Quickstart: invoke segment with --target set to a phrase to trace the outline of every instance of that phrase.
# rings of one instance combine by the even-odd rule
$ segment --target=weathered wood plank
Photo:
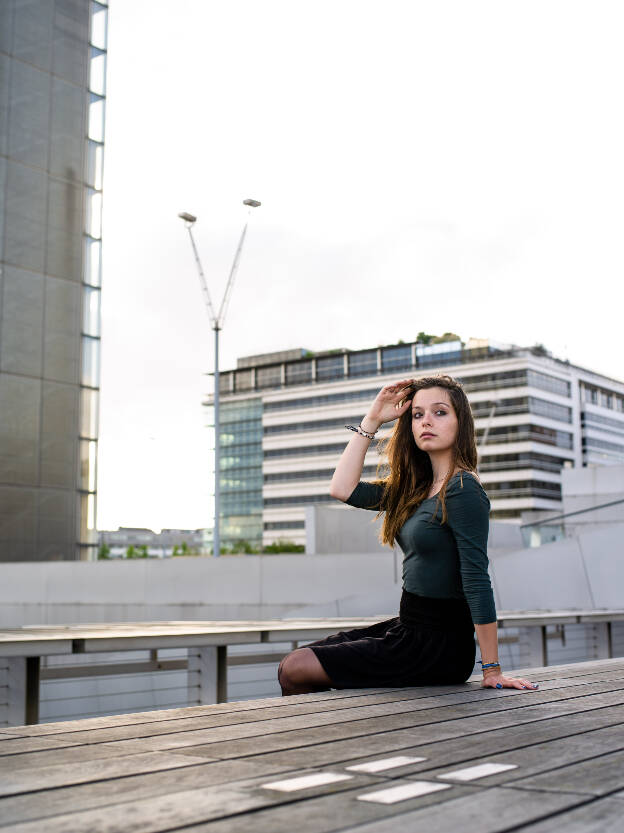
[[[192,754],[204,754],[221,759],[312,745],[321,741],[326,742],[348,738],[365,737],[375,733],[404,729],[414,735],[419,743],[435,742],[454,737],[463,732],[468,734],[483,731],[484,725],[498,730],[506,726],[521,726],[526,723],[608,707],[624,704],[621,691],[603,693],[589,698],[558,699],[545,704],[539,703],[521,710],[504,709],[497,713],[465,717],[461,721],[454,718],[431,723],[431,715],[427,721],[426,712],[415,712],[405,715],[396,715],[348,723],[273,733],[219,741],[215,735],[210,735],[203,744],[197,733],[193,739],[193,745],[187,745],[188,740],[170,736],[165,739],[145,739],[134,743],[145,743],[149,750],[162,743],[162,748],[176,748],[182,753],[186,747]]]
[[[601,796],[624,788],[624,751],[609,751],[609,742],[603,738],[605,754],[601,755],[599,747],[594,747],[594,757],[567,764],[564,758],[556,769],[528,776],[522,779],[514,780],[513,786],[517,788],[540,789],[555,791],[580,792]],[[617,729],[610,730],[615,734]]]
[[[622,803],[613,798],[601,798],[571,809],[539,822],[530,827],[530,833],[558,833],[563,830],[567,833],[618,833],[622,830],[624,809]],[[365,833],[378,833],[372,830]],[[548,795],[546,792],[538,795]]]
[[[46,766],[59,763],[88,761],[93,760],[103,760],[130,754],[153,752],[153,749],[145,749],[143,741],[128,740],[117,743],[108,744],[104,743],[95,745],[85,744],[54,748],[3,756],[0,760],[0,779],[3,772],[10,772],[22,768]]]
[[[357,800],[358,791],[349,791],[324,798],[316,798],[287,805],[263,809],[250,814],[184,827],[184,833],[260,833],[332,833],[396,833],[400,831],[434,831],[438,833],[497,833],[580,804],[587,799],[572,795],[527,792],[526,798],[513,799],[503,787],[485,790],[456,786],[449,790],[390,805],[377,805]],[[550,828],[549,833],[558,833],[566,828]]]
[[[434,830],[438,833],[495,833],[516,828],[516,825],[532,825],[526,829],[532,833],[557,833],[564,830],[568,833],[588,833],[587,829],[572,830],[566,826],[558,826],[560,819],[570,816],[574,810],[563,812],[567,809],[582,806],[587,799],[583,796],[562,793],[554,794],[527,791],[526,798],[518,797],[510,790],[502,788],[491,788],[485,793],[479,792],[431,807],[418,808],[389,818],[383,818],[375,822],[351,825],[341,828],[342,833],[396,833],[397,829],[412,831]],[[214,824],[186,828],[185,833],[225,833],[226,827],[219,828]],[[328,826],[319,829],[317,833],[330,833],[337,828]],[[314,828],[304,828],[303,821],[296,826],[302,833],[306,833]],[[543,826],[531,824],[545,817],[549,819]],[[237,833],[251,833],[251,829],[237,827]],[[274,833],[287,833],[286,828],[276,827]],[[611,828],[603,828],[599,833],[604,833]],[[269,814],[256,814],[257,823],[260,816]]]
[[[145,799],[154,796],[162,796],[190,790],[214,788],[221,784],[234,785],[243,782],[263,783],[310,771],[310,767],[293,770],[290,766],[253,759],[230,761],[206,762],[176,770],[168,769],[122,777],[116,780],[111,792],[111,782],[103,779],[47,790],[39,795],[33,792],[5,797],[0,803],[3,824],[37,818],[42,812],[40,803],[45,802],[45,816],[64,815],[70,806],[74,812],[106,807],[111,804]],[[345,782],[345,789],[351,784]]]
[[[482,786],[525,786],[530,789],[554,789],[553,784],[557,784],[563,792],[603,794],[624,786],[624,726],[613,726],[573,736],[530,745],[525,745],[504,751],[498,747],[496,732],[489,736],[478,750],[473,744],[472,757],[463,757],[458,744],[448,752],[452,760],[443,761],[436,755],[430,755],[429,761],[408,765],[402,768],[404,778],[421,778],[441,780],[445,783],[454,783],[453,779],[446,779],[447,774],[488,762],[513,765],[517,768],[487,776],[478,782]],[[524,737],[519,737],[519,743],[526,743]],[[440,766],[430,766],[434,762]]]
[[[4,772],[0,781],[0,796],[4,797],[60,787],[67,788],[71,786],[126,776],[132,776],[198,765],[206,766],[209,760],[204,757],[183,756],[173,753],[159,752],[155,753],[136,754],[113,758],[82,761],[74,764],[60,764],[34,769],[25,768]],[[6,807],[5,803],[0,803],[5,818]]]
[[[0,741],[0,756],[6,756],[8,759],[17,754],[19,754],[44,750],[58,749],[59,745],[53,738],[47,737],[24,737],[17,736],[6,739],[2,738]],[[68,739],[67,744],[69,748],[81,746],[86,742],[82,739]]]
[[[255,700],[164,709],[69,720],[36,725],[3,727],[2,732],[6,734],[35,735],[52,734],[69,730],[85,730],[159,721],[163,720],[184,719],[194,716],[205,716],[208,712],[216,714],[243,712],[275,707],[276,697],[268,697]],[[385,688],[381,689],[353,689],[297,695],[280,698],[277,702],[285,705],[291,703],[323,703],[329,699],[347,701],[382,693],[398,691],[402,693],[406,689]],[[463,686],[447,687],[452,690],[464,689]]]
[[[10,823],[2,829],[7,832],[14,829],[20,833],[41,833],[41,818],[45,815],[45,833],[123,833],[155,833],[181,826],[263,807],[273,806],[292,801],[292,794],[262,788],[267,776],[218,784],[203,784],[195,789],[174,790],[163,794],[152,794],[145,798],[135,798],[130,802],[119,799],[119,794],[112,791],[109,782],[109,797],[104,814],[100,808],[67,813],[67,798],[63,813],[50,816],[48,791],[30,795],[29,821],[25,819]],[[305,791],[307,796],[331,795],[348,789],[362,792],[375,786],[380,781],[371,775],[354,774],[349,780],[315,787]],[[284,775],[300,775],[301,771]],[[462,787],[453,787],[452,790],[461,791]],[[173,773],[166,773],[162,775],[170,777]],[[9,804],[10,798],[1,804]]]
[[[516,725],[490,730],[485,726],[481,731],[470,734],[462,734],[437,742],[418,744],[413,732],[402,730],[343,740],[274,752],[259,753],[257,758],[273,764],[292,767],[350,765],[372,760],[392,754],[427,757],[428,761],[393,770],[390,777],[402,777],[407,771],[418,772],[431,768],[433,762],[440,767],[449,767],[459,761],[468,761],[483,750],[491,750],[497,755],[543,744],[549,741],[568,740],[582,744],[586,732],[600,731],[609,736],[613,726],[619,734],[619,727],[624,718],[624,705],[573,715],[566,715],[523,725],[520,733]]]

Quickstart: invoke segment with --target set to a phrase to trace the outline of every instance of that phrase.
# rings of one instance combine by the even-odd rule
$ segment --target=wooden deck
[[[181,830],[190,833],[326,833],[332,831],[465,833],[619,831],[624,831],[624,658],[513,671],[541,684],[537,691],[480,689],[478,676],[462,686],[342,691],[8,728],[0,730],[0,823],[2,830],[23,833],[150,833]]]

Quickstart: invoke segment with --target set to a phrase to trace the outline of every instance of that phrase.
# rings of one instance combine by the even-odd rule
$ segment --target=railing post
[[[598,622],[592,626],[596,635],[596,659],[606,659],[612,657],[612,645],[611,622]]]
[[[39,720],[39,702],[40,680],[40,656],[31,656],[26,657],[25,706],[25,724],[38,724]]]
[[[9,656],[2,661],[6,675],[7,702],[4,708],[0,709],[0,721],[9,726],[17,726],[38,723],[39,715],[39,657]]]
[[[189,693],[188,698],[188,703],[210,704],[227,702],[227,645],[188,648],[188,664],[187,668]]]
[[[547,651],[546,626],[530,626],[522,629],[524,633],[528,652],[527,663],[528,667],[543,667],[547,665]]]

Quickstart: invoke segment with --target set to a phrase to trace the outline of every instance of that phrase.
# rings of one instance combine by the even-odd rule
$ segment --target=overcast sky
[[[221,342],[221,369],[234,367],[238,356],[296,347],[311,349],[358,348],[414,340],[420,330],[530,345],[540,341],[555,355],[620,379],[624,378],[621,342],[624,259],[622,236],[624,225],[623,5],[619,2],[552,0],[525,2],[316,1],[110,0],[103,234],[102,360],[98,528],[134,526],[195,528],[212,525],[209,437],[201,404],[214,363],[213,341],[188,238],[177,212],[184,210],[197,214],[196,239],[215,305],[219,304],[246,213],[241,203],[247,196],[263,201],[253,214]]]

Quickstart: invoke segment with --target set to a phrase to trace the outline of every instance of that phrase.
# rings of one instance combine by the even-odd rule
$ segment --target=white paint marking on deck
[[[451,787],[451,785],[439,784],[423,781],[416,781],[412,783],[396,786],[391,788],[362,795],[356,797],[358,800],[386,804],[391,804],[427,794]]]
[[[438,775],[439,778],[451,778],[463,781],[468,781],[477,779],[505,771],[510,769],[517,768],[517,765],[492,763],[488,763],[446,773],[442,775]]]
[[[270,789],[288,792],[320,786],[345,780],[352,779],[354,776],[337,773],[325,772],[322,772],[264,784],[260,786],[265,789]]]
[[[420,762],[427,760],[425,757],[418,757],[399,756],[391,758],[378,760],[346,767],[346,770],[350,771],[372,773],[379,772],[413,763]]]

